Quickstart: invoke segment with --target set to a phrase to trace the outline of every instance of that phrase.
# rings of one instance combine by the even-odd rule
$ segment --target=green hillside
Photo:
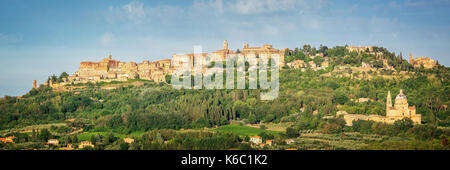
[[[5,134],[0,137],[12,135],[18,136],[18,143],[35,142],[44,142],[50,138],[57,138],[72,141],[73,135],[65,135],[82,128],[87,134],[78,135],[79,140],[91,140],[92,133],[104,136],[109,133],[122,134],[115,137],[133,136],[141,140],[138,148],[149,147],[166,148],[189,146],[195,148],[194,143],[207,141],[184,141],[183,138],[190,138],[181,134],[174,135],[170,132],[158,132],[162,130],[198,129],[220,127],[211,131],[223,133],[206,133],[208,143],[225,137],[230,132],[234,135],[257,135],[262,132],[273,134],[282,133],[244,126],[229,125],[230,121],[236,120],[251,124],[262,123],[276,123],[288,122],[293,125],[289,128],[289,133],[283,133],[280,137],[296,137],[306,131],[321,131],[325,133],[345,133],[352,132],[393,136],[400,136],[406,139],[436,142],[449,136],[450,112],[447,108],[450,104],[449,68],[441,65],[432,69],[414,68],[399,54],[392,53],[383,48],[376,48],[376,52],[383,53],[383,59],[365,51],[360,53],[346,51],[344,47],[323,48],[308,48],[288,50],[286,54],[286,63],[301,59],[306,63],[311,61],[319,66],[327,61],[330,65],[323,69],[308,67],[301,69],[295,69],[285,66],[280,72],[280,92],[277,99],[270,101],[260,100],[260,90],[255,89],[233,90],[177,90],[165,83],[155,83],[151,81],[134,80],[111,90],[101,89],[106,85],[120,85],[121,82],[73,85],[83,87],[73,91],[55,91],[46,86],[42,86],[21,97],[7,97],[0,101],[0,131],[7,132],[11,129],[19,129],[47,124],[64,123],[68,126],[50,129],[50,133],[43,131],[25,135],[15,133]],[[386,115],[386,97],[389,90],[395,97],[401,88],[406,95],[410,106],[415,106],[418,114],[422,115],[422,125],[410,125],[407,120],[393,125],[362,121],[356,122],[356,126],[346,127],[341,118],[333,118],[338,111],[345,111],[351,114],[372,115]],[[233,139],[226,147],[238,147],[233,135]],[[356,102],[361,98],[369,98],[369,102]],[[370,68],[361,67],[363,63],[370,64]],[[155,144],[156,140],[166,142],[163,144]],[[187,135],[204,135],[193,132]],[[415,142],[421,145],[427,142]],[[376,148],[386,145],[378,144]],[[320,53],[324,56],[315,56]]]

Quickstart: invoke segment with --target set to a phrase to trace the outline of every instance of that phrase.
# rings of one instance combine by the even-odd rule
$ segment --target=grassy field
[[[84,133],[80,134],[77,136],[80,142],[81,141],[87,141],[91,140],[91,136],[99,134],[99,135],[104,136],[108,134],[108,132],[87,132],[89,133]],[[114,136],[119,138],[122,139],[128,137],[140,137],[146,132],[137,131],[135,132],[130,133],[132,134],[127,135],[116,133],[114,133]]]
[[[103,136],[107,135],[109,133],[107,132],[87,132],[89,133],[85,133],[77,135],[79,141],[89,141],[91,140],[91,136],[99,134]],[[119,138],[122,139],[126,137],[126,135],[125,135],[114,133],[114,136]]]
[[[140,137],[146,132],[140,131],[136,131],[134,132],[133,132],[127,136],[131,137]]]
[[[253,136],[257,135],[262,132],[269,133],[274,135],[281,134],[281,132],[266,130],[262,130],[262,129],[245,126],[235,125],[226,125],[215,129],[211,129],[210,131],[221,132],[230,132],[238,135],[249,136]]]

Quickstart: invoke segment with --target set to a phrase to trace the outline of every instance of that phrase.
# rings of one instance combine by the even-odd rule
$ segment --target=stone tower
[[[390,91],[388,91],[387,99],[386,104],[386,112],[387,114],[392,106],[392,99]]]
[[[225,50],[228,50],[228,44],[227,40],[224,40],[223,46]]]
[[[109,53],[108,57],[111,61],[112,58],[112,55],[110,54]]]
[[[409,61],[411,65],[414,65],[413,55],[414,54],[410,53]]]
[[[35,79],[33,82],[33,89],[36,89],[37,87],[37,81]]]
[[[249,47],[248,43],[244,43],[243,49],[244,48],[248,48]]]

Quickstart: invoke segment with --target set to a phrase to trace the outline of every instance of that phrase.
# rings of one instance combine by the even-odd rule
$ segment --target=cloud
[[[392,37],[396,39],[398,37],[398,33],[396,32],[397,33],[392,33]]]
[[[113,23],[125,21],[131,21],[136,23],[140,23],[145,19],[146,13],[144,9],[144,3],[140,2],[136,0],[131,1],[131,2],[120,7],[110,6],[108,7],[108,11],[106,15],[107,19],[110,23]]]
[[[253,14],[258,14],[278,12],[288,12],[303,11],[311,9],[318,9],[324,6],[328,0],[316,0],[312,1],[302,0],[232,0],[224,2],[221,0],[198,0],[194,2],[194,6],[198,9],[210,10],[213,9],[219,13],[228,13],[244,15]]]
[[[23,37],[21,36],[13,35],[9,35],[0,33],[0,44],[13,44],[18,43],[23,41]]]
[[[115,39],[115,35],[111,33],[104,33],[99,39],[100,44],[103,45],[112,45],[110,44],[114,43]]]
[[[413,8],[419,8],[433,6],[441,6],[450,5],[450,0],[405,0],[403,1],[393,1],[389,2],[388,7],[393,8],[400,8],[404,7]]]
[[[399,4],[395,1],[391,1],[389,4],[389,7],[392,8],[401,8],[401,5]]]
[[[421,7],[431,5],[437,2],[438,2],[440,1],[426,0],[408,0],[404,2],[404,5],[410,7]]]
[[[321,8],[324,4],[324,0],[311,1],[299,0],[238,0],[234,2],[229,2],[228,5],[233,11],[239,14],[257,14],[261,13],[282,12],[313,9]]]
[[[262,31],[264,35],[269,36],[278,36],[280,35],[280,31],[278,27],[273,26],[269,25],[267,25],[263,27]]]
[[[197,0],[193,2],[193,10],[199,12],[208,12],[210,11],[215,13],[216,12],[220,14],[223,14],[225,9],[224,2],[221,0],[206,0],[208,1],[202,0]],[[211,10],[212,9],[214,10]]]
[[[132,0],[132,1],[124,5],[120,6],[109,6],[107,11],[105,15],[106,20],[110,23],[127,24],[147,24],[153,21],[164,21],[169,19],[173,19],[177,17],[183,16],[183,12],[184,12],[183,8],[167,5],[159,5],[152,7],[146,7],[144,3],[140,1],[136,0]]]
[[[144,3],[137,1],[133,1],[128,4],[124,5],[122,8],[127,15],[132,18],[138,18],[143,17],[145,16],[144,7],[143,9]]]

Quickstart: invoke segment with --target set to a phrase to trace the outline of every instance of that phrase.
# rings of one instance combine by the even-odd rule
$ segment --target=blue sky
[[[193,52],[193,45],[202,45],[205,52],[221,49],[223,40],[228,40],[231,49],[242,48],[244,41],[255,47],[269,42],[276,48],[293,48],[308,44],[315,46],[322,44],[329,46],[346,45],[366,46],[371,45],[382,46],[397,53],[402,52],[405,57],[411,52],[417,57],[422,56],[432,57],[446,66],[450,65],[449,49],[450,45],[450,0],[404,0],[400,1],[368,0],[355,1],[331,0],[250,0],[243,1],[229,0],[172,0],[168,1],[148,0],[38,0],[1,0],[0,5],[0,95],[23,95],[32,88],[32,81],[36,79],[39,84],[44,82],[48,76],[66,71],[71,74],[77,70],[80,61],[98,61],[111,51],[113,58],[123,61],[155,60],[169,58],[175,53]]]

